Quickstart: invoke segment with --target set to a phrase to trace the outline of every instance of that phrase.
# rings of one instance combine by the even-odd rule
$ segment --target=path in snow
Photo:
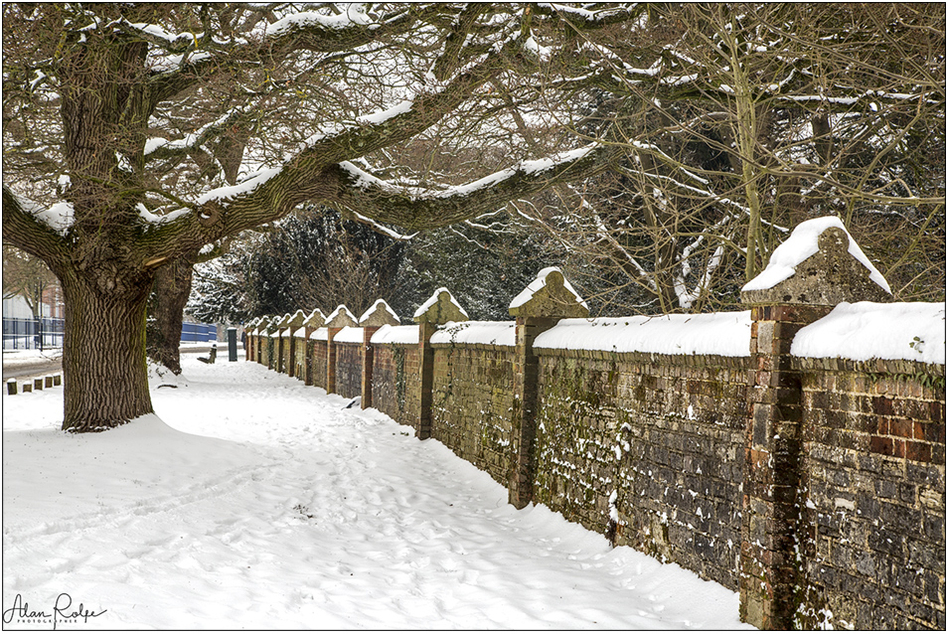
[[[514,629],[738,629],[738,595],[674,565],[664,565],[629,548],[610,549],[606,540],[539,506],[518,511],[506,503],[506,490],[435,440],[419,442],[410,430],[374,410],[342,409],[348,401],[244,361],[206,366],[184,354],[184,377],[178,388],[153,391],[156,414],[110,432],[73,437],[61,433],[62,389],[4,398],[3,478],[4,514],[3,606],[5,621],[18,594],[31,610],[51,612],[57,596],[64,592],[87,610],[108,612],[88,620],[89,627],[207,628]],[[37,621],[12,625],[48,629],[50,622]]]

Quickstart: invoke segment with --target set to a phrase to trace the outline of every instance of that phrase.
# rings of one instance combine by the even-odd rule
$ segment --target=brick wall
[[[324,339],[309,339],[312,345],[310,353],[311,367],[314,386],[326,389],[327,369],[327,341]]]
[[[385,345],[374,345],[372,390],[373,406],[401,424],[417,427],[419,416],[419,400],[420,386],[418,345],[383,344]]]
[[[511,468],[511,414],[513,406],[513,348],[483,344],[434,344],[434,368],[432,406],[432,436],[450,448],[458,455],[490,474],[497,482],[507,485]]]
[[[666,561],[674,561],[732,589],[737,589],[737,563],[740,545],[740,526],[746,359],[705,356],[676,356],[591,351],[537,350],[540,359],[538,423],[534,499],[622,545],[628,545]]]
[[[803,374],[805,521],[811,527],[806,560],[808,584],[804,616],[839,627],[866,629],[945,629],[945,366],[932,366],[906,361],[859,362],[836,359],[797,359]]]
[[[800,486],[781,498],[793,511],[790,545],[774,539],[763,551],[798,570],[791,586],[792,626],[870,629],[945,628],[945,366],[902,361],[862,362],[794,357],[788,353],[790,334],[767,349],[781,354],[770,360],[754,356],[675,355],[533,348],[537,384],[529,486],[531,498],[621,545],[630,546],[736,590],[750,579],[769,593],[770,584],[749,575],[744,553],[760,548],[759,535],[774,536],[777,514],[743,525],[752,493],[765,502],[778,499],[776,469],[752,447],[784,434],[798,442],[774,444],[782,461],[800,470]],[[431,436],[509,487],[519,451],[514,424],[524,407],[515,397],[518,346],[458,342],[432,343]],[[372,405],[402,423],[417,426],[422,415],[421,344],[373,343]],[[362,367],[361,344],[337,342],[336,392],[348,397],[359,396]],[[327,341],[310,340],[313,385],[326,387]],[[754,616],[758,594],[742,592],[744,615]],[[749,347],[760,352],[762,325],[755,321]],[[781,416],[757,417],[766,405]],[[773,327],[775,333],[791,332],[783,323]]]
[[[336,393],[346,398],[354,398],[360,396],[361,392],[362,364],[362,344],[352,343],[334,342],[337,351],[336,368]]]

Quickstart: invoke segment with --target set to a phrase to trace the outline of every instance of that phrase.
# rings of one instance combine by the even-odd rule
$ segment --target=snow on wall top
[[[509,309],[516,309],[530,301],[536,293],[546,286],[546,278],[552,272],[556,271],[562,275],[562,271],[557,267],[548,267],[541,270],[530,284],[513,299],[509,306]],[[574,296],[579,304],[588,309],[590,308],[583,299],[575,290],[564,275],[564,288]]]
[[[900,359],[935,364],[946,364],[946,303],[885,303],[859,302],[840,304],[825,317],[801,329],[792,341],[791,354],[800,357],[823,358],[842,358],[860,361],[872,359]]]
[[[305,337],[306,331],[306,327],[302,327],[293,332],[292,336],[295,338],[301,338]]]
[[[362,343],[364,336],[364,329],[361,327],[353,327],[347,326],[340,330],[333,339],[334,343]]]
[[[324,327],[316,329],[310,336],[310,340],[317,340],[328,341],[328,328]]]
[[[577,318],[563,319],[554,327],[538,335],[533,344],[534,348],[652,353],[674,355],[715,355],[733,357],[749,357],[751,311],[691,315],[679,314],[606,318]]]
[[[890,287],[883,276],[872,264],[846,229],[838,217],[824,217],[805,221],[796,227],[786,241],[777,247],[772,254],[766,268],[756,277],[743,286],[742,292],[771,289],[794,274],[797,266],[819,251],[818,238],[827,228],[836,227],[846,232],[849,240],[848,253],[870,271],[870,279],[890,294]]]
[[[468,321],[466,322],[450,322],[432,336],[431,343],[452,343],[497,345],[515,347],[515,330],[516,322],[510,321]]]
[[[371,343],[376,344],[404,344],[417,345],[419,342],[419,327],[412,325],[401,326],[383,325],[371,338]]]

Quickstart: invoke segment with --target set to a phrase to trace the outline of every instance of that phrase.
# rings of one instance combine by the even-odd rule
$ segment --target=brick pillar
[[[419,388],[420,392],[419,399],[419,416],[416,427],[417,438],[423,440],[431,437],[434,364],[434,351],[431,345],[431,338],[437,328],[437,324],[430,322],[421,322],[418,324],[419,330],[419,369],[420,375]]]
[[[372,390],[373,368],[373,350],[371,342],[372,335],[379,330],[380,326],[363,326],[363,333],[362,365],[361,388],[361,399],[360,397],[361,408],[364,409],[372,407]]]
[[[336,393],[336,366],[337,352],[336,347],[333,342],[334,337],[342,330],[342,327],[328,327],[327,350],[326,385],[326,390],[327,394]]]
[[[790,351],[794,337],[803,327],[824,317],[840,302],[871,301],[891,301],[892,297],[878,272],[870,269],[849,252],[850,237],[838,218],[820,218],[802,223],[772,255],[767,270],[742,288],[742,302],[751,305],[752,321],[742,509],[742,536],[739,577],[740,619],[761,629],[792,629],[798,605],[808,553],[807,540],[812,527],[805,525],[803,514],[802,475],[806,466],[803,441],[800,373],[793,370]]]
[[[286,373],[291,377],[295,377],[295,355],[297,343],[292,331],[291,332],[287,344],[288,344]]]
[[[537,335],[554,326],[560,318],[520,316],[516,318],[516,334],[515,355],[513,364],[515,404],[512,423],[512,458],[514,463],[509,488],[509,503],[520,509],[531,503],[534,475],[533,445],[536,434],[537,387],[538,375],[538,360],[533,351],[533,341]]]
[[[522,508],[532,501],[534,471],[533,445],[536,434],[536,412],[538,405],[538,360],[533,349],[534,339],[540,334],[556,325],[559,319],[573,317],[588,317],[589,309],[557,267],[550,267],[540,271],[534,281],[511,302],[508,313],[516,319],[515,357],[513,362],[514,384],[514,406],[512,416],[512,434],[511,445],[513,468],[508,486],[510,503],[517,508]]]
[[[802,562],[797,559],[804,547],[798,529],[800,518],[800,491],[802,468],[802,445],[801,375],[792,369],[790,349],[794,337],[801,328],[829,314],[830,306],[777,305],[752,307],[751,353],[744,471],[740,581],[740,619],[762,629],[791,629],[799,600],[795,590],[801,588]]]

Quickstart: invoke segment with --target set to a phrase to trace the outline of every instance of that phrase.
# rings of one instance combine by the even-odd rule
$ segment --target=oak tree
[[[477,145],[479,132],[489,136],[533,84],[539,57],[558,48],[566,25],[585,31],[632,18],[626,6],[567,13],[516,4],[323,4],[305,7],[289,4],[43,4],[3,4],[3,240],[45,261],[61,282],[67,306],[63,363],[65,383],[64,429],[80,432],[109,429],[152,411],[145,362],[146,306],[154,281],[164,265],[192,262],[231,236],[283,217],[305,201],[333,205],[365,223],[392,223],[410,230],[448,225],[504,205],[508,200],[603,170],[614,152],[609,146],[575,142],[554,156],[533,156],[516,138],[500,134],[491,142],[509,142],[493,170],[470,174],[471,183],[443,186],[437,177],[438,151]],[[399,151],[421,138],[434,148],[428,174],[410,174],[398,169]]]

